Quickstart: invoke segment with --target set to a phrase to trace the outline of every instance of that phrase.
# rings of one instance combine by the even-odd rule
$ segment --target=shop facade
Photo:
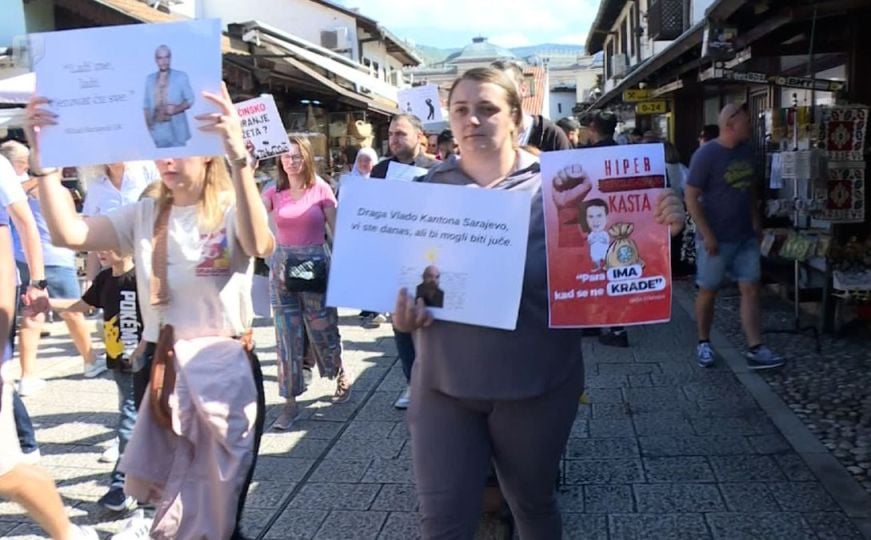
[[[866,165],[869,153],[867,122],[871,100],[871,72],[863,66],[866,39],[861,32],[871,21],[871,3],[860,0],[746,2],[721,0],[709,4],[704,17],[695,22],[683,19],[683,30],[669,42],[659,44],[657,53],[639,60],[620,77],[608,77],[604,93],[594,106],[635,115],[636,126],[657,130],[676,145],[685,163],[698,145],[699,130],[706,124],[715,124],[719,110],[728,102],[747,103],[754,125],[753,141],[760,171],[765,171],[763,198],[765,202],[764,267],[766,279],[800,307],[818,314],[820,331],[847,332],[851,324],[866,325],[871,317],[868,306],[871,283],[871,240],[867,212]],[[661,31],[648,25],[636,33]]]

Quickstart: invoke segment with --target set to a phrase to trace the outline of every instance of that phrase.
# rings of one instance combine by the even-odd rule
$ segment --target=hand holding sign
[[[658,196],[656,205],[655,218],[658,223],[669,225],[671,235],[675,236],[683,230],[686,220],[686,215],[683,202],[680,199],[671,189],[663,189]]]
[[[204,123],[198,128],[205,132],[216,133],[220,136],[225,148],[225,153],[231,161],[237,161],[245,158],[247,152],[242,135],[241,123],[229,95],[226,85],[221,82],[221,95],[203,92],[203,97],[218,107],[219,112],[199,115],[194,118]]]
[[[408,293],[407,289],[403,288],[398,293],[395,308],[392,315],[393,326],[397,331],[410,333],[420,328],[430,326],[433,321],[432,315],[427,309],[423,298],[415,298]]]
[[[30,148],[30,161],[31,169],[41,170],[40,149],[40,144],[39,142],[41,129],[46,126],[52,126],[57,124],[57,115],[43,107],[50,102],[47,98],[39,96],[32,96],[28,102],[25,115],[26,120],[24,128],[26,137]]]
[[[236,109],[241,120],[243,136],[245,140],[247,149],[253,158],[260,160],[289,152],[289,139],[272,95],[265,94],[258,97],[235,104]]]

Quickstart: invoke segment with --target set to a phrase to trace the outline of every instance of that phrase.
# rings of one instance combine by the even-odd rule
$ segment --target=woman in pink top
[[[306,339],[313,351],[321,376],[338,379],[334,398],[335,403],[347,401],[350,395],[350,385],[342,366],[337,310],[325,305],[326,273],[330,256],[325,248],[327,227],[334,231],[336,212],[336,199],[329,185],[316,175],[310,144],[306,138],[290,137],[290,152],[281,155],[276,184],[263,192],[264,202],[276,225],[278,245],[271,259],[271,301],[274,313],[279,372],[279,392],[286,400],[285,408],[273,427],[282,430],[289,429],[301,412],[294,398],[304,392],[303,361]]]

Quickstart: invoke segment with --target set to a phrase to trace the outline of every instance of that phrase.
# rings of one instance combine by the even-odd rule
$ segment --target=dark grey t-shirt
[[[416,352],[415,377],[420,377],[421,384],[454,397],[467,399],[500,400],[522,399],[541,395],[565,382],[581,361],[581,332],[575,329],[548,329],[548,304],[545,236],[539,163],[533,155],[521,151],[520,169],[492,189],[528,190],[533,192],[524,278],[516,330],[510,331],[439,321],[415,333]],[[456,160],[449,160],[431,170],[422,181],[456,185],[471,185],[475,182],[463,173]],[[579,397],[583,389],[578,387]]]
[[[751,200],[752,190],[756,188],[757,175],[754,169],[752,148],[747,144],[741,144],[733,148],[727,148],[715,140],[701,146],[692,157],[689,169],[687,184],[702,190],[702,205],[705,216],[718,242],[739,242],[755,237],[751,211]]]

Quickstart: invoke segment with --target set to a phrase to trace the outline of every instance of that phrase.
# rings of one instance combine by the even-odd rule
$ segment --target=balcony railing
[[[654,0],[650,5],[648,12],[648,27],[649,37],[654,40],[673,40],[680,36],[689,26],[689,9],[688,0]]]

